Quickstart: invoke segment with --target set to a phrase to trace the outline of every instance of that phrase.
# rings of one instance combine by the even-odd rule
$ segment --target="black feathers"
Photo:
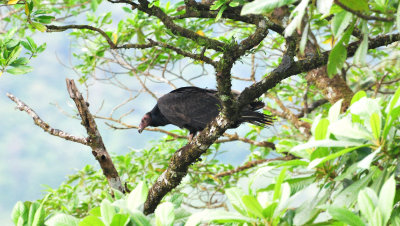
[[[181,128],[187,128],[192,136],[205,128],[207,124],[213,120],[218,115],[222,105],[216,90],[204,89],[196,87],[183,87],[172,91],[160,98],[154,108],[144,116],[139,127],[139,132],[141,132],[145,127],[150,126],[156,127],[171,124],[175,125]],[[264,107],[264,103],[260,101],[254,101],[242,110],[240,120],[236,126],[239,126],[242,122],[247,122],[258,125],[264,124],[269,126],[273,122],[272,117],[255,111]]]

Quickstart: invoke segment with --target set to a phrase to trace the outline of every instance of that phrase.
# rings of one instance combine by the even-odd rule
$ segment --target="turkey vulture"
[[[148,126],[152,126],[156,127],[171,124],[175,125],[181,128],[187,128],[190,132],[190,139],[199,131],[203,130],[209,122],[210,122],[218,115],[222,105],[221,100],[218,98],[216,90],[197,88],[199,87],[183,87],[174,90],[158,99],[157,103],[152,110],[144,115],[139,126],[138,132],[140,133]],[[252,102],[242,110],[240,119],[236,126],[236,127],[245,121],[256,125],[271,125],[273,121],[272,116],[255,111],[264,107],[264,102],[259,101]],[[234,96],[238,97],[238,93],[234,93]]]

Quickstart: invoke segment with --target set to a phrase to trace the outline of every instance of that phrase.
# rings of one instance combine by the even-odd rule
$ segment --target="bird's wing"
[[[171,123],[180,127],[187,127],[196,128],[197,131],[205,127],[208,122],[209,122],[218,115],[220,107],[220,103],[219,99],[215,96],[213,92],[195,87],[184,87],[167,94],[160,98],[157,103],[161,112]]]

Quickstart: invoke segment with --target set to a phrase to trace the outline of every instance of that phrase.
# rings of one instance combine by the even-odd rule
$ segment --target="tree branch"
[[[5,94],[13,101],[17,104],[17,109],[21,111],[24,111],[33,118],[35,124],[41,128],[46,132],[54,136],[57,136],[66,140],[72,141],[78,143],[85,144],[83,145],[88,145],[88,140],[85,138],[72,135],[65,132],[61,130],[52,128],[49,124],[43,121],[37,114],[37,113],[23,102],[13,95],[9,93]]]
[[[322,66],[327,64],[328,58],[331,51],[325,51],[319,55],[315,55],[314,57],[307,59],[296,61],[295,62],[282,60],[282,62],[278,67],[262,80],[248,87],[243,91],[239,97],[239,107],[243,106],[250,101],[255,99],[259,97],[270,89],[277,85],[282,80],[290,77]],[[369,40],[368,48],[371,49],[391,44],[400,40],[400,32],[395,34],[385,35],[378,36]],[[351,43],[347,47],[347,57],[350,57],[354,55],[361,41],[360,40]]]
[[[71,98],[75,103],[81,118],[82,124],[86,129],[89,136],[88,140],[88,144],[92,149],[92,153],[101,166],[103,173],[107,179],[109,184],[111,188],[124,192],[126,192],[122,184],[117,171],[113,163],[111,158],[106,149],[99,131],[98,131],[96,123],[93,117],[88,108],[88,105],[77,88],[73,80],[67,79],[66,80],[68,92]]]
[[[336,0],[333,2],[345,10],[355,15],[356,15],[361,18],[367,20],[375,20],[387,22],[393,22],[394,20],[394,18],[387,18],[374,16],[366,15],[362,14],[360,11],[356,11],[348,7],[338,0]]]
[[[238,167],[235,169],[223,172],[218,173],[213,176],[217,178],[221,177],[228,176],[229,176],[242,171],[252,168],[258,165],[266,162],[279,161],[286,161],[295,159],[295,157],[291,155],[287,155],[289,156],[275,158],[271,159],[265,159],[250,161],[246,163],[242,166]]]

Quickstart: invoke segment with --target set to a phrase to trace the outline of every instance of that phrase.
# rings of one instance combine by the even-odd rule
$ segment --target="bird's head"
[[[150,124],[152,120],[150,112],[149,112],[145,114],[141,120],[141,122],[139,126],[138,132],[141,133],[144,129],[145,128],[150,125]]]

